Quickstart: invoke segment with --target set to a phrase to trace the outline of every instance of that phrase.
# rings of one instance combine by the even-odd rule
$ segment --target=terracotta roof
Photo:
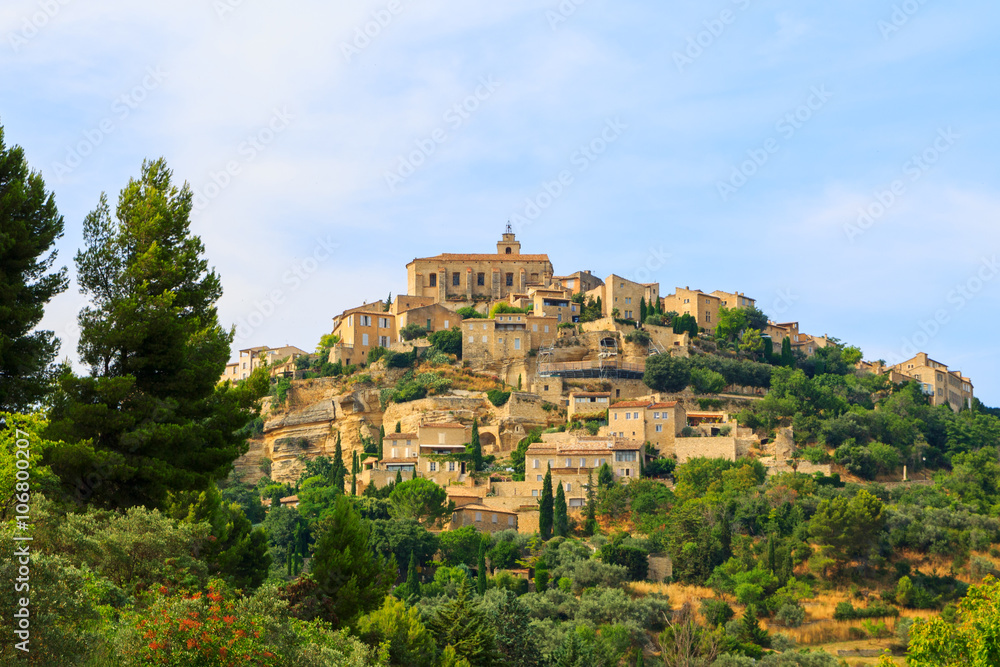
[[[413,439],[417,438],[417,433],[392,433],[385,436],[384,440]]]
[[[667,402],[653,403],[650,407],[655,409],[658,408],[664,408],[675,407],[677,404],[676,400],[672,402]]]
[[[611,405],[611,409],[620,408],[646,408],[651,406],[651,403],[647,401],[623,401]]]
[[[423,427],[428,428],[459,428],[463,429],[468,428],[464,425],[459,423],[450,422],[452,423],[430,423],[422,424]]]
[[[411,457],[409,458],[385,458],[380,461],[384,464],[389,464],[404,463],[409,464],[417,462],[417,457]]]
[[[466,510],[487,511],[500,514],[516,515],[518,513],[511,511],[487,506],[479,504],[470,504],[455,508],[455,512]]]
[[[686,417],[721,417],[725,417],[725,413],[715,412],[688,412]]]
[[[521,254],[517,255],[497,254],[466,254],[442,253],[436,256],[421,258],[416,258],[407,265],[407,267],[416,262],[421,261],[430,261],[434,260],[443,261],[494,261],[501,260],[505,262],[515,263],[524,261],[529,262],[549,262],[549,258],[547,254]]]
[[[571,396],[588,397],[610,397],[612,393],[608,392],[574,392],[570,394]]]

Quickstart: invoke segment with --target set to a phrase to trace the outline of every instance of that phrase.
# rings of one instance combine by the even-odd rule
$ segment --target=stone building
[[[529,286],[543,286],[549,283],[553,275],[552,265],[546,254],[521,254],[521,245],[509,226],[498,243],[496,254],[459,254],[445,253],[432,257],[414,259],[407,266],[407,291],[410,295],[433,298],[437,302],[455,301],[466,302],[480,300],[484,301],[505,299],[512,294],[526,294]]]
[[[648,308],[659,298],[659,285],[655,283],[645,284],[632,281],[612,273],[605,280],[603,284],[587,292],[587,298],[596,300],[600,296],[602,305],[603,316],[608,317],[613,316],[613,311],[617,309],[619,318],[636,320],[640,319],[641,304],[644,299]]]
[[[692,290],[688,287],[683,288],[677,287],[673,294],[663,297],[661,304],[664,312],[672,311],[682,315],[686,314],[694,317],[699,327],[709,333],[713,333],[718,321],[718,313],[722,300],[717,296],[705,293],[700,290]]]
[[[883,372],[895,371],[921,383],[925,394],[931,397],[932,405],[950,405],[955,412],[965,408],[971,408],[974,395],[972,381],[967,377],[962,376],[961,372],[949,370],[948,366],[932,359],[925,353],[921,352],[912,358],[895,365],[884,368]]]
[[[550,346],[554,343],[558,334],[558,318],[522,314],[500,313],[492,319],[468,319],[461,323],[463,346],[463,358],[475,366],[481,366],[495,361],[523,359],[527,357],[530,351]]]
[[[609,409],[608,424],[607,430],[612,435],[649,443],[659,450],[661,456],[670,456],[674,454],[675,439],[687,424],[687,415],[683,406],[676,401],[666,402],[643,399],[635,401],[624,401],[613,404]]]
[[[234,382],[247,378],[255,369],[266,363],[270,365],[270,373],[272,377],[293,372],[295,368],[295,360],[302,356],[308,356],[307,352],[294,346],[287,345],[279,348],[271,348],[267,346],[261,346],[240,350],[237,361],[226,365],[221,381],[230,380]]]
[[[605,412],[609,408],[611,397],[611,392],[593,392],[577,391],[569,393],[567,409],[567,421],[571,421],[583,417],[583,418]]]
[[[603,285],[605,283],[589,271],[579,271],[565,276],[554,276],[552,280],[553,286],[567,290],[573,295],[580,294],[585,294]]]
[[[478,531],[491,533],[505,530],[518,530],[518,513],[495,507],[486,506],[481,504],[467,504],[456,508],[453,514],[450,529],[455,530],[467,526],[474,526]]]

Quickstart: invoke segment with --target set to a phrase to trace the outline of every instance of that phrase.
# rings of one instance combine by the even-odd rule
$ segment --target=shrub
[[[412,350],[408,352],[395,352],[385,351],[385,364],[387,368],[410,368],[416,363],[416,350]]]
[[[713,370],[702,368],[694,368],[690,374],[690,379],[691,385],[696,393],[707,394],[717,394],[722,392],[726,386],[726,381],[723,375]]]
[[[805,610],[797,604],[789,603],[785,603],[779,609],[775,615],[774,620],[779,624],[784,626],[793,628],[801,626],[805,619]]]
[[[625,341],[647,347],[651,340],[651,337],[648,332],[640,329],[629,332],[625,337]]]
[[[399,331],[402,340],[408,341],[426,336],[429,330],[414,323],[409,323]]]
[[[497,389],[492,389],[487,392],[487,397],[495,407],[501,407],[507,403],[512,392],[507,392]]]
[[[700,604],[700,612],[704,617],[706,622],[710,627],[714,627],[725,624],[735,617],[735,613],[730,605],[723,600],[717,599],[703,599]]]
[[[369,349],[367,356],[367,361],[369,365],[374,363],[386,355],[388,351],[386,348],[380,346],[376,346]]]
[[[898,609],[880,601],[875,600],[867,608],[856,608],[850,603],[845,601],[838,604],[835,609],[834,616],[834,620],[849,620],[873,618],[897,617],[899,613]]]

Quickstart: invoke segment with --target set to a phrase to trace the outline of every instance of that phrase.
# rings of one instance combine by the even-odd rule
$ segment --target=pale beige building
[[[602,315],[609,318],[616,309],[618,318],[637,320],[641,317],[641,303],[644,299],[648,308],[659,298],[659,285],[655,283],[645,284],[635,282],[611,273],[605,280],[603,284],[587,292],[587,298],[596,300],[600,296],[602,305]]]
[[[623,401],[613,404],[609,409],[607,430],[611,435],[649,443],[659,450],[661,456],[670,456],[674,454],[675,439],[687,424],[685,408],[676,401],[657,401],[645,400]]]
[[[334,319],[333,333],[340,337],[340,341],[330,349],[329,362],[334,363],[339,361],[346,365],[366,362],[369,350],[375,347],[387,348],[398,341],[398,334],[396,316],[390,311],[384,311],[384,302],[377,301],[344,311]]]
[[[271,348],[267,346],[261,346],[240,350],[237,361],[226,365],[221,381],[229,380],[235,382],[246,378],[257,368],[265,364],[270,365],[270,375],[273,377],[294,372],[296,359],[302,356],[308,356],[308,352],[294,346],[287,345],[279,348]]]
[[[458,254],[444,253],[433,257],[413,259],[407,266],[407,292],[411,295],[433,298],[437,302],[455,301],[466,302],[477,300],[501,300],[513,293],[526,294],[529,286],[542,286],[548,284],[553,275],[552,265],[546,254],[522,254],[520,244],[509,226],[497,246],[497,254]]]
[[[554,276],[552,280],[553,286],[567,290],[573,295],[580,294],[585,294],[603,285],[605,283],[589,271],[578,271],[572,274],[564,276]]]
[[[972,382],[969,378],[962,376],[961,372],[949,370],[948,366],[932,359],[925,353],[921,352],[912,358],[888,368],[887,370],[897,371],[921,383],[926,394],[931,397],[932,405],[948,404],[957,412],[964,408],[971,408],[974,395]]]
[[[518,513],[496,507],[490,507],[480,504],[467,504],[456,508],[453,514],[450,529],[455,530],[467,526],[474,526],[478,531],[492,533],[510,529],[517,530],[518,526]]]
[[[711,295],[719,299],[721,307],[731,308],[750,308],[755,306],[755,300],[739,292],[730,293],[719,290],[711,292]]]
[[[683,288],[677,287],[673,294],[663,297],[661,305],[664,312],[672,311],[682,315],[686,314],[694,317],[699,327],[709,333],[713,333],[718,322],[718,315],[719,309],[722,305],[722,300],[717,296],[705,293],[700,290],[692,290],[688,287]]]
[[[478,364],[484,364],[499,360],[510,360],[527,358],[529,351],[551,346],[557,337],[559,323],[557,318],[522,314],[501,313],[496,315],[493,319],[472,319],[464,320],[461,325],[463,345],[463,359]]]
[[[607,411],[610,405],[611,397],[611,392],[590,392],[578,391],[569,393],[567,409],[567,421],[572,421],[580,417],[584,417]]]

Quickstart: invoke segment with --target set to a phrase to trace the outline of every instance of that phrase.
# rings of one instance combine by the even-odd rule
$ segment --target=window
[[[617,421],[618,414],[619,413],[614,413],[613,417],[615,421],[616,419]]]
[[[498,517],[496,514],[492,514],[492,523],[498,523]]]
[[[538,326],[537,324],[533,324],[532,326],[532,330],[533,332],[537,332],[538,330]]]
[[[426,318],[426,326],[425,328],[429,330],[432,330],[432,321],[429,317],[427,320]]]
[[[482,336],[482,343],[487,343],[487,336],[483,335],[485,336]]]
[[[507,520],[508,518],[508,524],[509,526],[513,526],[514,524],[514,517],[509,515],[508,514]]]
[[[536,481],[542,482],[543,480],[543,475],[536,475]]]
[[[434,273],[430,274],[429,275],[429,287],[433,287],[437,286],[437,275]]]
[[[662,432],[662,424],[656,424],[655,428],[656,432]]]
[[[532,495],[533,497],[537,497],[539,494],[539,490],[537,489],[533,489],[532,491]]]
[[[521,348],[521,339],[519,338],[515,338],[514,345],[514,349],[516,350],[520,350]]]
[[[453,272],[452,277],[452,285],[455,286],[460,286],[460,273],[458,272]]]
[[[482,520],[482,512],[478,510],[475,514],[475,518],[476,522],[481,522]]]
[[[365,346],[369,345],[368,336],[370,336],[366,333],[362,333],[362,345]]]
[[[383,347],[387,347],[390,345],[390,341],[389,337],[385,336],[379,336],[379,345]]]
[[[514,279],[513,281],[514,274],[509,272],[507,273],[506,274],[506,286],[513,286],[514,284]]]
[[[432,472],[436,472],[437,468],[437,463],[433,461],[429,462],[429,471]]]
[[[247,363],[245,362],[242,363],[242,368],[245,369],[247,368]]]
[[[449,461],[448,464],[448,471],[450,472],[454,472],[455,470],[455,462],[453,461]]]
[[[469,336],[469,343],[474,343],[474,336]]]
[[[544,328],[544,333],[549,333],[549,325],[545,325]]]
[[[397,458],[397,452],[398,452],[397,448],[392,448],[392,458]]]
[[[512,252],[510,247],[506,247],[508,248],[505,248],[505,254],[511,254],[511,252]]]
[[[630,420],[631,418],[631,413],[627,413],[629,412],[625,413],[626,416],[625,417],[626,420]]]
[[[711,320],[711,315],[709,311],[706,311],[705,316],[706,322],[710,322]]]
[[[660,413],[658,412],[654,412],[654,416],[653,414],[654,419],[659,419],[660,417]]]
[[[534,459],[533,462],[533,468],[535,468],[535,469],[539,468],[539,463],[540,463],[538,459]]]
[[[390,328],[389,318],[380,317],[379,319],[378,317],[378,324],[379,328]]]
[[[564,489],[566,492],[570,492],[571,490],[571,483],[565,483],[564,488]]]
[[[477,285],[480,286],[484,286],[485,284],[485,274],[481,272],[477,274]]]
[[[485,323],[482,324],[482,329],[485,330],[487,330],[487,324]]]
[[[549,385],[544,385],[543,387],[543,391],[548,392],[549,390]]]
[[[444,319],[444,328],[447,329],[445,330],[450,329],[450,321],[446,319],[445,321]]]
[[[618,462],[633,462],[637,460],[637,451],[620,451],[615,453],[615,460]]]
[[[366,315],[362,315],[360,318],[360,325],[363,326],[368,327],[366,326],[371,326],[371,317]]]
[[[572,461],[570,458],[566,458],[565,461],[565,467],[569,468],[572,467]]]
[[[633,415],[633,419],[637,419],[636,420],[639,418],[639,414],[638,412],[634,412]]]

